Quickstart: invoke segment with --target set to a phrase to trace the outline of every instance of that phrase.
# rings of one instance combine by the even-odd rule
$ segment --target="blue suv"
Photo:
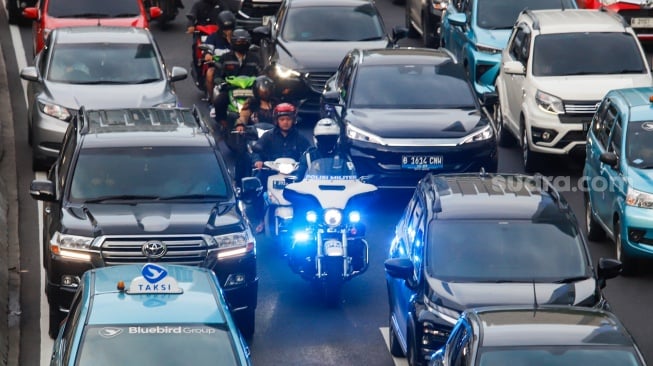
[[[441,26],[441,46],[450,50],[465,67],[476,92],[479,96],[485,93],[494,91],[494,82],[498,74],[502,51],[507,43],[518,15],[524,9],[536,10],[541,9],[578,8],[574,0],[505,0],[501,1],[489,0],[455,0],[448,8]]]
[[[615,242],[617,258],[622,261],[625,273],[636,273],[640,259],[653,258],[653,87],[614,89],[606,94],[593,118],[587,138],[584,172],[586,225],[589,239],[599,241],[607,235]]]

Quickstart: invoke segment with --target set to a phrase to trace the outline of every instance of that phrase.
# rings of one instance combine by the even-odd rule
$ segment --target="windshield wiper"
[[[553,282],[554,283],[563,284],[576,282],[589,279],[591,277],[587,276],[577,276],[573,277],[570,277],[561,279]]]
[[[96,198],[90,199],[85,200],[84,203],[99,203],[107,201],[118,200],[157,200],[161,197],[154,195],[108,195],[106,196],[101,196]]]
[[[341,42],[350,41],[348,40],[342,39],[328,38],[317,38],[313,39],[310,39],[311,42]]]
[[[71,84],[88,85],[93,85],[110,84],[114,85],[121,84],[129,84],[128,82],[122,81],[117,81],[101,80],[85,81],[75,80],[71,80],[67,82]]]
[[[210,199],[222,199],[227,198],[227,197],[223,195],[209,194],[187,194],[183,195],[179,195],[160,197],[161,200],[166,200],[187,199],[195,199],[199,198]]]
[[[379,40],[383,39],[383,36],[371,36],[373,37],[369,37],[357,40],[358,41],[360,42],[365,41]]]
[[[136,81],[130,82],[130,84],[142,84],[155,82],[160,80],[160,78],[146,78],[148,79],[144,79]]]

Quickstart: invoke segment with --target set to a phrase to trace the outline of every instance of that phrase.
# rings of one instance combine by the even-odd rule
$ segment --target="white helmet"
[[[324,152],[329,152],[333,150],[337,142],[340,135],[340,128],[337,122],[329,117],[318,120],[314,128],[313,134],[316,147]]]

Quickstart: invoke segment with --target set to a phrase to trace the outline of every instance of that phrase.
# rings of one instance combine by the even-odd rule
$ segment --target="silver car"
[[[93,109],[136,107],[174,107],[179,104],[172,83],[187,78],[187,71],[180,67],[173,67],[169,73],[161,53],[151,33],[145,29],[125,27],[93,27],[56,28],[46,40],[45,47],[35,58],[35,65],[21,69],[20,77],[30,82],[28,88],[28,138],[33,151],[33,170],[47,169],[57,156],[68,124],[74,114],[82,106]]]

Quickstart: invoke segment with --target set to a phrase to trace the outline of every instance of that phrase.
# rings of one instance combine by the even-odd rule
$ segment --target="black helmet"
[[[249,48],[251,44],[251,37],[249,32],[244,29],[240,28],[234,30],[231,39],[232,49],[237,52],[246,53]]]
[[[270,77],[263,75],[257,77],[253,86],[253,92],[256,97],[261,100],[269,100],[273,92],[274,86],[274,82]]]
[[[235,28],[236,18],[232,11],[227,10],[223,10],[218,14],[217,19],[217,24],[219,28],[219,30],[223,31],[226,30],[232,30]]]

